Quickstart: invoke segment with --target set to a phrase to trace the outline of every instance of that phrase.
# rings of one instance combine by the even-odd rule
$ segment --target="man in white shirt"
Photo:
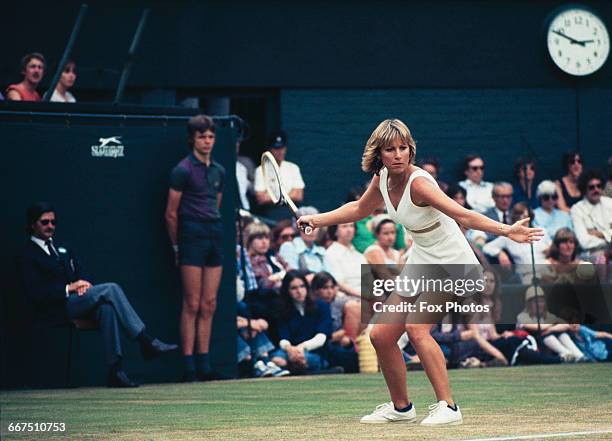
[[[495,204],[492,197],[493,184],[490,182],[483,181],[484,171],[484,162],[480,156],[474,155],[468,155],[464,161],[464,173],[467,179],[458,183],[466,190],[467,195],[466,199],[469,205],[476,211],[483,214],[487,209],[492,208]]]
[[[268,150],[272,153],[278,164],[282,181],[290,198],[297,204],[303,201],[305,185],[301,174],[299,166],[294,163],[285,160],[287,149],[287,136],[284,131],[279,131],[271,134],[268,140]],[[266,191],[261,166],[258,166],[255,171],[255,191],[257,202],[260,206],[268,208],[263,214],[273,215],[270,209],[273,203]],[[287,212],[286,209],[282,211],[286,217]]]
[[[579,182],[579,188],[584,197],[581,201],[573,205],[571,209],[571,216],[576,236],[583,251],[581,257],[592,261],[604,255],[612,242],[612,199],[602,195],[604,180],[599,171],[591,170],[582,175]]]

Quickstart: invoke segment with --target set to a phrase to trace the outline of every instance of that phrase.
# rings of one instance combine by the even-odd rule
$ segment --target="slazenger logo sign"
[[[124,151],[124,146],[121,141],[121,136],[115,136],[107,138],[99,138],[99,145],[91,145],[91,157],[105,157],[116,158],[125,156]]]

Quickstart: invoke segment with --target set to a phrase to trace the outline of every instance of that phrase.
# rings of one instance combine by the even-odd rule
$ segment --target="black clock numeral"
[[[555,44],[558,45],[560,44],[558,43],[560,43],[558,38],[555,38],[554,41]]]
[[[593,57],[598,57],[598,53],[596,50],[593,55],[595,56]]]
[[[600,46],[601,46],[601,40],[599,39],[597,39],[597,45]]]
[[[581,63],[578,61],[576,62],[576,66],[579,70],[581,66]]]
[[[588,19],[586,21],[586,27],[590,27],[590,23]]]
[[[582,24],[583,20],[583,18],[579,16],[576,16],[574,19],[574,23],[578,25]]]
[[[569,19],[565,19],[564,21],[564,25],[568,27],[571,26],[571,20]]]
[[[591,64],[591,62],[590,58],[587,58],[586,60],[588,64]]]
[[[566,57],[566,64],[569,64],[570,61],[570,57]]]
[[[594,28],[593,31],[593,35],[597,35],[598,33],[598,28]]]
[[[558,52],[558,56],[561,57],[562,57],[562,52],[560,49]]]

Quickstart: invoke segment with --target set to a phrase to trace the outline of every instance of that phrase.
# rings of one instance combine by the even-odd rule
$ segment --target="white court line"
[[[595,430],[590,431],[570,432],[539,434],[533,435],[513,436],[486,438],[470,439],[461,441],[503,441],[524,440],[537,439],[550,438],[561,437],[580,436],[584,435],[597,434],[612,433],[612,427],[611,429]]]

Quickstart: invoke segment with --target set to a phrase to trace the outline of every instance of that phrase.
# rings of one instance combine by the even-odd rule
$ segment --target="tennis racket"
[[[291,199],[286,191],[281,179],[279,167],[274,157],[270,152],[267,151],[262,154],[261,160],[261,164],[266,191],[275,205],[287,205],[295,218],[297,219],[297,207]],[[306,234],[312,234],[312,227],[308,226],[303,226],[302,229]]]

